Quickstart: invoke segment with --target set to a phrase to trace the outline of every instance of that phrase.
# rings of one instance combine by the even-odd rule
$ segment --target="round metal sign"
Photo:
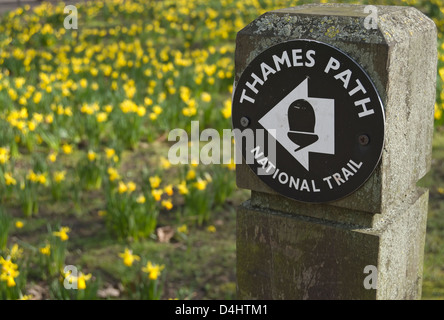
[[[305,202],[318,203],[333,201],[346,196],[358,189],[371,175],[380,159],[384,141],[384,109],[378,93],[370,78],[357,62],[333,46],[313,40],[295,40],[277,44],[269,48],[257,56],[245,69],[238,82],[233,96],[232,119],[237,145],[242,151],[243,158],[257,176],[275,191],[287,197]]]

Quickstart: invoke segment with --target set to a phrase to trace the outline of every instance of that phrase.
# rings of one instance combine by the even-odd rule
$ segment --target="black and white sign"
[[[243,139],[236,139],[237,146],[241,146],[243,158],[262,181],[280,194],[300,201],[318,203],[340,199],[358,189],[369,177],[374,170],[380,159],[384,141],[384,109],[377,91],[371,80],[364,70],[349,56],[331,45],[311,40],[295,40],[281,43],[269,48],[257,56],[246,68],[239,79],[233,97],[232,119],[234,128],[242,132]],[[252,134],[254,143],[246,142],[248,133]]]

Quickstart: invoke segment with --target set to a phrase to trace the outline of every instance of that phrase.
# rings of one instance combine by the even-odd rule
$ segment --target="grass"
[[[83,266],[82,271],[91,273],[103,283],[104,287],[112,287],[121,291],[119,299],[129,298],[120,283],[129,269],[118,259],[118,255],[127,247],[131,247],[134,253],[157,263],[165,264],[164,287],[163,298],[196,299],[232,299],[236,298],[235,269],[236,254],[235,241],[235,207],[248,198],[248,191],[238,190],[226,204],[214,210],[213,214],[216,233],[209,232],[206,225],[201,227],[189,226],[189,234],[180,238],[177,233],[169,243],[161,243],[155,237],[134,242],[131,238],[117,241],[115,236],[106,229],[105,220],[96,213],[104,206],[103,194],[98,190],[82,194],[83,200],[80,210],[61,202],[52,203],[49,199],[41,203],[41,212],[30,220],[23,220],[20,208],[9,207],[9,212],[15,220],[22,219],[25,227],[10,234],[10,243],[17,243],[37,253],[38,248],[32,245],[44,242],[48,228],[63,224],[71,229],[66,264]],[[155,141],[149,145],[141,143],[136,150],[122,154],[122,170],[128,178],[137,180],[142,168],[154,166],[159,156],[166,154],[169,147],[167,142]],[[158,226],[175,228],[181,222],[179,213],[182,207],[178,206],[173,211],[162,211],[159,217]],[[41,276],[36,272],[29,271],[27,291],[37,288],[42,292],[42,298],[49,298],[49,286],[40,280]],[[178,169],[167,171],[173,176],[177,174]],[[138,263],[133,269],[141,269],[142,265]]]
[[[430,188],[429,208],[427,224],[424,264],[423,295],[422,299],[444,299],[444,193],[442,189],[444,186],[444,133],[443,128],[437,128],[434,134],[432,164],[431,170],[421,182],[420,185]]]

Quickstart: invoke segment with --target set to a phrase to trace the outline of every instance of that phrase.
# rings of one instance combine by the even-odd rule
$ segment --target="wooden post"
[[[247,126],[256,121],[254,113],[260,109],[254,91],[267,90],[281,74],[281,70],[294,68],[294,72],[310,72],[310,56],[301,55],[306,69],[296,69],[298,57],[286,59],[284,51],[275,51],[275,64],[259,65],[256,57],[267,50],[285,42],[295,40],[316,40],[317,45],[329,46],[345,54],[358,64],[369,77],[380,97],[384,120],[384,129],[375,129],[375,134],[383,134],[382,156],[375,167],[356,189],[343,196],[326,196],[327,201],[323,201],[323,194],[329,190],[326,183],[321,187],[317,181],[313,188],[321,189],[319,198],[311,192],[291,192],[284,195],[265,180],[247,164],[237,164],[237,187],[251,190],[251,198],[240,206],[237,213],[237,275],[238,297],[242,299],[419,299],[421,295],[423,257],[428,199],[428,190],[417,187],[416,183],[430,170],[437,57],[436,28],[433,22],[416,9],[406,7],[346,5],[342,4],[325,5],[315,4],[267,12],[249,24],[237,34],[235,59],[236,67],[235,92],[233,100],[233,127]],[[322,86],[332,86],[334,79],[350,86],[347,91],[351,97],[353,76],[347,80],[347,73],[339,74],[339,67],[335,74],[325,74],[325,78],[308,77],[308,96],[334,100],[336,121],[344,102],[334,94],[311,88],[320,81]],[[335,127],[335,150],[324,156],[327,162],[335,157],[347,126],[343,124]],[[371,104],[356,103],[349,108],[378,109],[373,97]],[[324,49],[318,47],[312,55],[313,63],[320,63]],[[277,167],[282,157],[282,142],[278,138],[275,160]],[[251,77],[255,66],[262,71],[259,81]],[[356,156],[366,160],[365,148],[357,148]],[[305,174],[301,159],[291,165]],[[316,161],[313,148],[304,155],[311,161]],[[341,62],[340,54],[325,53],[326,59],[330,56]],[[246,114],[240,125],[236,124],[236,115]],[[264,122],[262,117],[252,128],[259,128]],[[276,88],[274,95],[282,95],[284,89]],[[306,41],[301,48],[309,49],[312,44]],[[251,92],[245,85],[248,75]],[[360,121],[362,114],[350,121]],[[247,89],[240,104],[243,88]],[[312,188],[308,177],[306,188]],[[284,175],[279,183],[288,181]],[[361,139],[360,143],[364,145],[369,142]],[[370,144],[376,142],[370,137]],[[371,90],[367,87],[362,92]]]

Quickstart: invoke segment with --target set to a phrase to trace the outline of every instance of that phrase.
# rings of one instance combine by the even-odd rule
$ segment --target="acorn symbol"
[[[314,134],[314,129],[316,121],[314,111],[312,106],[309,102],[304,99],[298,99],[290,104],[288,111],[288,118],[290,130],[287,134],[289,139],[293,142],[299,146],[295,151],[295,152],[315,142],[319,139],[318,135]]]

